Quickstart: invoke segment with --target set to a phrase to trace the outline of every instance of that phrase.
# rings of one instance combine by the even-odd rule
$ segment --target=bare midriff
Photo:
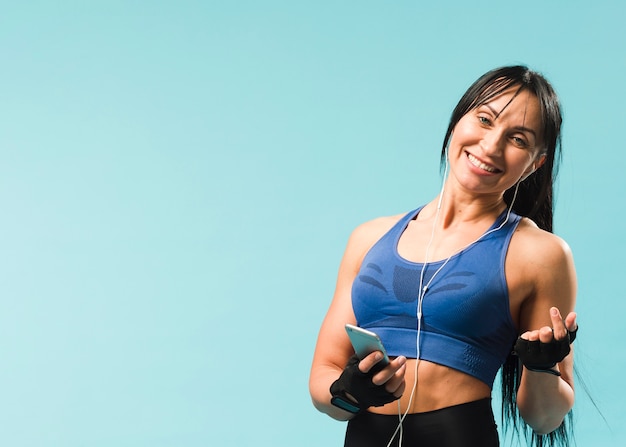
[[[408,359],[406,365],[405,381],[406,387],[402,396],[399,400],[401,405],[401,410],[404,414],[411,400],[411,404],[408,413],[418,413],[430,411],[491,397],[491,389],[487,384],[471,376],[448,367],[421,360],[418,366],[418,379],[413,398],[411,399],[414,383],[416,359]],[[372,407],[367,411],[383,414],[398,414],[398,405],[396,401],[381,407]]]

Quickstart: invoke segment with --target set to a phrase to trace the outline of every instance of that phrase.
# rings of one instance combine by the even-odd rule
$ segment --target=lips
[[[477,168],[490,173],[498,173],[502,171],[491,165],[485,163],[474,156],[468,152],[466,152],[467,158],[471,164]]]

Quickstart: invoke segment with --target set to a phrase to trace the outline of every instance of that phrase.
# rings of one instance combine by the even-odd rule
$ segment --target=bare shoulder
[[[405,214],[399,214],[397,215],[379,217],[365,222],[357,226],[352,232],[349,239],[346,254],[356,265],[360,265],[360,262],[372,246],[397,223]]]
[[[350,237],[352,243],[359,246],[370,247],[392,228],[405,214],[399,214],[397,215],[379,217],[363,223],[356,227],[353,231]]]
[[[572,258],[572,252],[567,242],[557,235],[541,229],[530,219],[524,218],[520,223],[511,242],[511,247],[514,251],[515,256],[521,261],[544,268],[570,262]]]
[[[343,340],[346,355],[350,349],[350,343],[345,335],[344,326],[346,322],[356,322],[352,307],[351,296],[351,290],[353,282],[360,269],[363,260],[370,248],[398,221],[401,216],[390,216],[377,218],[359,225],[353,231],[349,239],[348,244],[340,264],[335,292],[331,305],[324,320],[319,336],[329,341],[318,343],[318,346],[337,346],[337,340]],[[342,369],[347,357],[334,360],[338,366],[343,362]]]

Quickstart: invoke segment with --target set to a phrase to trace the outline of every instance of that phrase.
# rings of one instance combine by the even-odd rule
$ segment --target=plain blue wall
[[[0,19],[0,153],[0,388],[0,444],[8,446],[147,446],[342,445],[344,425],[313,410],[306,385],[317,331],[332,295],[337,267],[351,229],[366,219],[410,209],[436,196],[440,183],[438,155],[449,114],[462,92],[484,71],[505,64],[524,63],[546,74],[561,94],[565,111],[564,154],[557,199],[556,230],[572,247],[578,267],[580,333],[577,362],[608,423],[602,419],[582,390],[578,394],[576,432],[579,446],[624,446],[622,373],[626,367],[620,344],[625,298],[620,286],[626,242],[620,234],[625,213],[622,183],[626,157],[621,134],[625,120],[625,8],[620,1],[433,2],[403,1],[130,1],[4,2]]]

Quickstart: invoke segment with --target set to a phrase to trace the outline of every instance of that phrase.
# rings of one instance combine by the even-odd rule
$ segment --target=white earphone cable
[[[513,197],[509,206],[505,217],[498,227],[492,229],[484,233],[476,239],[450,255],[433,274],[425,285],[423,284],[424,280],[424,276],[429,260],[430,250],[433,242],[445,190],[445,183],[448,169],[447,156],[444,174],[443,183],[432,228],[430,239],[427,245],[424,262],[421,267],[418,293],[416,314],[417,318],[416,353],[413,384],[408,404],[404,413],[401,412],[400,402],[398,399],[398,409],[399,423],[386,447],[390,447],[396,434],[400,433],[398,446],[402,446],[402,437],[403,431],[402,424],[410,410],[415,396],[418,379],[418,367],[421,355],[420,345],[422,320],[422,305],[424,297],[428,289],[435,278],[439,273],[455,255],[465,250],[478,242],[485,237],[503,228],[509,220],[512,209],[517,196],[520,182],[516,184]]]

